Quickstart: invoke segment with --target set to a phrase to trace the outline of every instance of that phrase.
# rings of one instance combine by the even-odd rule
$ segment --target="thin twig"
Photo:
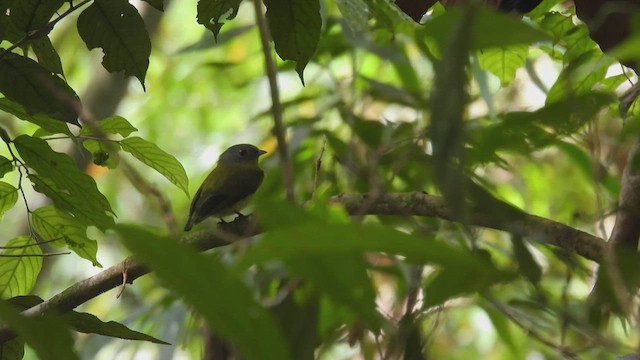
[[[321,150],[316,161],[316,164],[314,176],[313,186],[311,194],[311,199],[313,200],[316,191],[318,186],[319,174],[321,170],[322,161],[326,146],[327,140],[326,135],[323,135],[323,140],[321,148]]]
[[[44,241],[37,241],[33,243],[29,244],[21,245],[1,246],[0,245],[0,250],[15,249],[26,248],[40,245],[58,241],[62,239],[61,237],[57,238],[56,238]]]
[[[278,150],[280,164],[287,200],[294,202],[295,198],[293,176],[293,171],[290,159],[283,120],[283,109],[280,99],[279,90],[277,82],[277,69],[276,65],[269,42],[271,37],[268,25],[262,10],[262,0],[253,0],[257,24],[259,29],[261,43],[265,61],[265,67],[270,89],[270,93],[272,102],[271,112],[274,120],[274,127],[273,131],[278,143]]]

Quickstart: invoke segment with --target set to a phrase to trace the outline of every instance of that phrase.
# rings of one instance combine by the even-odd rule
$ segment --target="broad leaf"
[[[489,71],[495,75],[500,79],[502,86],[505,86],[511,83],[515,78],[516,70],[523,67],[525,65],[528,49],[526,45],[515,45],[510,47],[498,48],[492,48],[483,50],[479,55],[479,63],[482,68]]]
[[[21,295],[25,295],[29,294],[34,285],[42,267],[42,252],[39,246],[31,237],[21,236],[11,240],[4,245],[5,249],[0,253],[0,298],[6,299]]]
[[[303,72],[315,51],[320,37],[320,32],[322,24],[319,0],[265,0],[264,2],[267,9],[266,16],[275,45],[276,52],[284,60],[292,60],[296,62],[296,71],[299,75],[302,82],[304,84]]]
[[[43,129],[52,134],[57,134],[59,133],[73,136],[67,124],[51,117],[43,115],[32,115],[27,112],[23,106],[6,98],[0,98],[0,110],[2,110],[13,115],[22,120],[28,121],[39,126]]]
[[[168,180],[181,189],[188,195],[188,178],[185,170],[175,157],[167,153],[154,144],[139,137],[130,137],[121,141],[120,144],[123,150],[130,153],[139,160],[157,171],[168,179]]]
[[[97,242],[87,237],[86,228],[77,221],[68,215],[50,206],[46,206],[36,209],[32,214],[32,225],[35,232],[45,241],[57,240],[50,244],[60,247],[65,245],[81,257],[91,261],[95,267],[103,267],[96,259],[97,249]]]
[[[79,125],[77,109],[81,108],[80,99],[71,87],[62,79],[31,59],[17,54],[10,53],[0,57],[0,91],[9,99],[24,106],[28,114],[43,114],[68,123]]]
[[[64,76],[64,73],[62,65],[61,60],[51,41],[48,36],[43,36],[43,37],[36,39],[31,42],[31,46],[38,60],[38,63],[53,73],[58,74]]]
[[[169,345],[170,344],[146,334],[136,331],[130,329],[124,325],[113,321],[104,322],[94,315],[87,313],[73,311],[63,316],[69,325],[75,330],[84,333],[89,333],[96,334],[123,339],[132,340],[148,341],[153,343]]]
[[[242,0],[199,0],[197,6],[197,23],[204,25],[207,29],[211,30],[216,40],[223,24],[228,20],[232,20],[237,14],[239,6]]]
[[[0,319],[33,349],[40,360],[61,360],[59,359],[71,360],[80,359],[73,349],[73,339],[68,329],[60,318],[54,315],[50,314],[35,318],[31,318],[21,315],[14,305],[4,301],[0,301]]]
[[[62,5],[64,4],[65,0],[48,0],[44,1],[40,0],[21,0],[12,2],[11,13],[10,17],[15,27],[27,33],[34,30],[39,30],[46,26],[51,18]]]
[[[241,277],[228,270],[217,258],[202,255],[170,238],[156,235],[147,230],[132,226],[119,226],[117,229],[121,236],[121,240],[135,255],[138,259],[149,266],[164,283],[181,296],[201,314],[216,333],[232,342],[245,359],[276,360],[290,359],[289,347],[280,328],[272,317],[253,297],[252,291],[241,281]],[[179,270],[175,267],[179,264]]]
[[[97,127],[101,132],[109,134],[118,134],[124,137],[128,136],[133,132],[139,130],[133,126],[129,121],[124,118],[120,116],[112,116],[95,122],[90,125],[86,124],[81,128],[80,133],[82,135],[96,135],[96,131],[92,126]]]
[[[9,184],[5,182],[0,181],[0,220],[5,212],[13,207],[16,203],[18,199],[18,190],[14,186]]]
[[[114,214],[110,204],[104,195],[99,191],[93,178],[79,171],[71,158],[65,154],[54,152],[44,140],[24,135],[21,135],[14,140],[15,147],[27,166],[35,170],[39,174],[29,176],[34,184],[36,191],[43,193],[52,199],[57,207],[62,210],[68,211],[79,220],[83,221],[85,225],[94,225],[103,230],[113,225],[115,220],[108,213]]]
[[[106,70],[113,72],[124,71],[126,76],[136,76],[144,88],[145,75],[149,64],[149,58],[151,50],[151,43],[144,22],[135,7],[126,0],[96,0],[81,13],[77,21],[78,32],[90,50],[98,47],[103,49],[104,55],[102,63]]]
[[[83,146],[92,154],[94,164],[101,166],[105,166],[111,169],[115,169],[119,163],[117,155],[111,153],[111,149],[107,148],[101,141],[89,139],[82,142]],[[119,144],[113,143],[113,146],[119,148]]]
[[[0,156],[0,178],[1,178],[8,173],[14,170],[14,167],[12,161],[2,156]]]

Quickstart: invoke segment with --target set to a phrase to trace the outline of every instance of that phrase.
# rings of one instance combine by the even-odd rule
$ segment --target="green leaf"
[[[472,5],[473,21],[470,25],[469,50],[477,50],[495,47],[507,47],[513,45],[526,45],[542,41],[550,41],[549,35],[523,22],[516,17],[491,10],[485,7]],[[455,26],[462,18],[465,11],[465,6],[449,8],[445,13],[434,18],[424,24],[420,32],[424,36],[434,39],[440,49],[444,49]]]
[[[120,144],[123,150],[130,153],[139,160],[157,171],[174,184],[181,189],[188,195],[188,178],[185,170],[175,157],[167,153],[154,144],[139,137],[131,137],[122,140]]]
[[[12,53],[8,53],[0,57],[0,91],[9,99],[24,106],[28,114],[43,114],[68,123],[79,125],[77,110],[81,107],[79,97],[65,81],[29,58]]]
[[[207,29],[211,30],[216,40],[219,34],[221,28],[227,20],[231,20],[235,18],[237,14],[239,6],[242,0],[199,0],[197,6],[197,23],[204,25]]]
[[[0,301],[0,319],[33,349],[40,360],[61,360],[59,359],[71,360],[80,359],[73,349],[73,338],[62,320],[58,317],[52,314],[47,314],[36,318],[32,318],[21,315],[15,307],[9,303],[4,301]]]
[[[86,227],[68,215],[51,206],[46,206],[36,209],[32,214],[32,225],[35,232],[45,241],[57,240],[50,243],[55,246],[60,247],[65,245],[79,256],[92,262],[94,266],[103,267],[96,259],[97,249],[97,242],[87,237],[86,231]]]
[[[266,16],[274,43],[276,51],[283,60],[292,60],[296,62],[296,71],[304,85],[303,71],[316,49],[319,40],[322,23],[319,0],[265,0],[264,2],[267,9]]]
[[[130,329],[124,325],[114,321],[104,322],[94,315],[87,313],[73,311],[63,316],[69,325],[75,330],[79,332],[91,334],[96,334],[123,339],[132,340],[138,340],[161,344],[169,345],[170,344],[146,334],[136,331]]]
[[[112,116],[93,123],[92,125],[98,128],[101,132],[109,134],[118,134],[124,137],[128,137],[131,133],[139,130],[133,126],[129,121],[124,118],[120,116]],[[80,131],[80,135],[96,135],[96,132],[92,126],[87,125],[83,125]]]
[[[609,66],[613,60],[610,58],[604,58],[599,50],[594,50],[584,53],[572,62],[570,66],[567,66],[562,70],[553,86],[549,90],[545,104],[551,104],[565,99],[569,99],[578,95],[582,95],[592,91],[595,85],[605,79],[606,73]]]
[[[27,33],[34,30],[39,30],[47,25],[49,21],[59,8],[64,4],[65,0],[48,0],[44,1],[40,0],[22,0],[12,2],[11,13],[11,20],[17,29],[19,29]]]
[[[21,295],[26,295],[30,293],[42,268],[42,256],[42,252],[39,246],[31,237],[21,236],[11,240],[4,245],[5,249],[0,254],[0,298],[6,299]]]
[[[32,115],[28,114],[24,107],[17,103],[6,98],[0,98],[0,110],[2,110],[13,115],[22,120],[28,121],[39,126],[43,129],[52,134],[56,134],[60,133],[73,136],[67,124],[51,117],[43,115]]]
[[[346,23],[353,32],[358,33],[365,33],[369,27],[368,23],[369,17],[369,5],[363,0],[336,0],[336,4]]]
[[[78,170],[73,160],[65,154],[54,152],[44,140],[25,135],[21,135],[14,140],[14,145],[25,163],[39,174],[28,176],[34,184],[36,191],[43,193],[52,199],[57,208],[68,211],[78,220],[83,221],[85,225],[94,225],[103,231],[114,224],[114,219],[108,214],[113,212],[107,199],[98,189],[94,179]]]
[[[500,79],[502,86],[505,86],[511,83],[515,78],[516,70],[523,67],[525,64],[528,51],[528,47],[525,45],[515,45],[508,47],[484,49],[479,56],[479,63],[482,68],[489,71],[495,75]]]
[[[148,265],[163,282],[180,295],[204,317],[213,331],[232,342],[244,358],[266,360],[270,359],[279,360],[290,359],[289,347],[282,332],[274,318],[254,299],[252,291],[241,281],[241,277],[230,271],[215,257],[204,256],[170,238],[156,235],[147,230],[132,226],[117,226],[123,244],[132,251],[139,260]],[[180,270],[176,272],[176,264],[180,264]]]
[[[11,185],[5,182],[0,181],[0,220],[5,212],[13,207],[16,203],[18,199],[18,189]]]
[[[14,170],[14,167],[12,161],[6,158],[7,157],[0,156],[0,178],[1,178],[8,173]]]
[[[64,73],[62,65],[61,60],[51,41],[48,36],[44,36],[37,39],[31,40],[31,46],[38,60],[38,63],[51,72],[57,74],[64,76]]]
[[[522,357],[515,342],[513,335],[513,329],[510,325],[510,321],[505,317],[505,315],[499,312],[494,308],[492,304],[482,304],[482,307],[485,311],[492,323],[498,335],[502,341],[511,352],[514,358],[520,358]]]
[[[103,49],[104,55],[102,63],[105,69],[111,72],[125,71],[125,76],[136,76],[144,89],[144,81],[149,62],[149,58],[151,50],[151,43],[144,22],[135,7],[126,0],[96,0],[81,13],[77,21],[78,32],[89,50],[99,47]]]
[[[519,272],[527,278],[532,284],[538,284],[542,276],[542,270],[522,238],[518,236],[512,235],[511,240],[513,248],[515,260],[517,260]]]

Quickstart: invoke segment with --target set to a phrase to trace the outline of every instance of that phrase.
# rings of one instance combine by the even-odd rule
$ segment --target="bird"
[[[223,223],[223,217],[236,213],[240,216],[244,216],[240,212],[248,203],[261,184],[264,178],[264,173],[258,164],[259,157],[267,152],[249,144],[238,144],[230,147],[221,154],[216,165],[206,178],[196,193],[191,204],[188,220],[183,231],[188,231],[195,225],[207,218],[212,216],[220,218]]]

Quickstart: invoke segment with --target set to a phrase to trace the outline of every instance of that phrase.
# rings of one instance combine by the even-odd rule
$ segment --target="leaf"
[[[605,79],[606,73],[613,59],[603,58],[602,53],[598,50],[593,50],[583,54],[572,62],[570,66],[567,66],[562,70],[553,86],[549,90],[545,103],[550,104],[566,99],[570,99],[578,95],[586,94],[592,90],[596,84]]]
[[[43,114],[64,122],[79,125],[77,110],[81,107],[79,97],[69,85],[62,79],[31,59],[12,53],[6,53],[0,59],[0,91],[9,99],[24,106],[28,114]]]
[[[217,40],[221,28],[227,20],[231,20],[235,18],[237,14],[239,6],[242,0],[199,0],[197,6],[197,23],[204,25],[207,29],[211,30],[216,40]]]
[[[241,281],[241,277],[230,271],[215,257],[204,256],[168,237],[159,236],[139,227],[119,225],[117,230],[124,245],[132,251],[138,259],[149,266],[164,283],[181,296],[205,318],[213,331],[232,342],[244,358],[266,360],[270,359],[279,360],[290,359],[289,348],[283,333],[272,316],[254,299],[252,291]]]
[[[18,197],[18,189],[11,185],[5,182],[0,181],[0,220],[5,212],[10,209],[16,204]]]
[[[51,243],[51,244],[58,247],[64,246],[64,244],[78,255],[83,258],[91,261],[95,267],[103,267],[96,259],[97,249],[97,242],[87,237],[86,232],[86,226],[80,225],[79,222],[62,212],[51,206],[46,206],[36,209],[32,214],[32,225],[35,232],[45,241],[58,240]]]
[[[518,271],[532,283],[537,284],[541,280],[542,274],[542,269],[535,259],[533,255],[522,238],[512,234],[511,239],[515,259],[518,264]]]
[[[31,46],[38,60],[38,63],[51,72],[57,74],[64,76],[64,73],[59,55],[53,46],[48,36],[44,36],[37,39],[31,40]]]
[[[61,360],[59,359],[71,360],[80,359],[73,349],[73,339],[63,321],[58,317],[52,314],[47,314],[36,318],[32,318],[21,315],[17,309],[9,303],[4,301],[0,301],[0,319],[33,349],[40,360]]]
[[[501,340],[506,346],[512,354],[514,358],[521,358],[520,350],[519,352],[513,336],[513,330],[510,325],[510,321],[501,313],[495,310],[494,305],[482,303],[482,307],[485,311],[492,323],[496,331]]]
[[[495,47],[504,47],[522,44],[526,45],[538,42],[550,40],[549,35],[523,22],[513,15],[503,14],[477,5],[471,6],[474,22],[470,26],[469,50],[477,50]],[[444,14],[435,17],[424,24],[419,32],[423,36],[434,39],[440,49],[444,49],[455,26],[462,18],[467,6],[450,7]]]
[[[75,330],[82,333],[95,334],[129,340],[138,340],[161,344],[170,345],[170,344],[146,334],[136,331],[130,329],[124,325],[114,321],[104,322],[94,315],[87,313],[73,311],[63,316],[64,320]]]
[[[37,255],[42,255],[42,251],[35,241],[31,237],[21,236],[8,241],[4,246],[5,247],[0,254],[0,298],[6,299],[21,295],[26,295],[30,293],[42,268],[42,257]],[[17,248],[9,248],[7,247],[21,246]]]
[[[78,170],[73,160],[65,154],[54,152],[44,140],[25,135],[21,135],[14,140],[14,145],[25,163],[39,174],[28,176],[34,184],[36,191],[43,193],[52,199],[57,207],[74,215],[77,220],[83,221],[85,225],[93,225],[103,230],[113,225],[115,220],[108,213],[114,214],[107,199],[98,189],[94,179]]]
[[[503,87],[511,83],[515,78],[516,70],[525,66],[528,49],[526,45],[514,45],[506,48],[492,48],[483,50],[479,56],[479,63],[482,68],[491,72],[499,78]]]
[[[157,171],[175,185],[184,191],[188,195],[188,178],[185,170],[175,157],[167,153],[154,144],[139,137],[131,137],[121,140],[120,144],[123,150],[130,153],[139,160]]]
[[[0,156],[0,178],[1,178],[8,173],[14,170],[14,167],[12,161],[6,158],[7,157]]]
[[[267,9],[266,16],[274,43],[276,51],[283,60],[292,60],[296,62],[296,71],[304,85],[303,71],[316,49],[320,36],[320,32],[322,24],[319,0],[265,0],[264,2]]]
[[[22,120],[28,121],[46,130],[52,134],[56,134],[60,133],[69,135],[70,137],[74,135],[71,133],[67,124],[51,117],[43,115],[29,115],[23,106],[6,98],[0,98],[0,110],[2,110],[13,115]]]
[[[363,0],[336,0],[336,4],[349,28],[355,33],[364,33],[368,30],[369,10],[368,4]]]
[[[15,27],[27,33],[34,30],[39,30],[47,25],[49,21],[59,8],[64,4],[65,0],[22,0],[12,2],[11,13],[10,17]]]
[[[151,43],[144,22],[135,7],[126,0],[96,0],[81,13],[77,21],[78,32],[89,50],[99,47],[103,49],[104,55],[102,63],[105,69],[111,72],[125,71],[125,76],[136,76],[144,89],[144,80],[149,64],[149,58],[151,50]]]
[[[144,0],[145,2],[154,8],[159,11],[164,11],[164,0]]]
[[[131,133],[139,130],[133,126],[130,122],[123,117],[119,116],[112,116],[106,118],[99,121],[94,122],[92,125],[96,127],[104,133],[111,134],[118,134],[124,137],[128,137]],[[84,125],[80,130],[80,135],[96,135],[96,131],[90,125]]]

